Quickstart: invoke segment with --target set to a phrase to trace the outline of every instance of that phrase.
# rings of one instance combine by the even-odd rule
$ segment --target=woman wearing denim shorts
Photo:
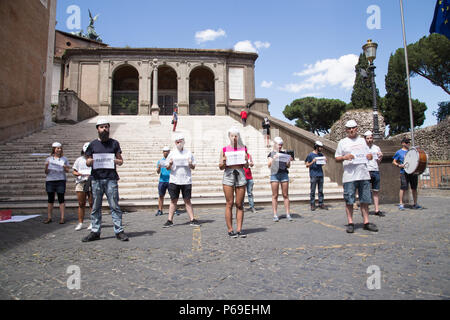
[[[228,130],[228,136],[230,140],[230,145],[224,147],[221,151],[219,165],[219,170],[224,170],[223,181],[222,180],[224,194],[226,199],[226,203],[225,218],[227,227],[228,235],[233,238],[239,237],[244,238],[247,236],[242,232],[243,219],[244,217],[243,204],[247,182],[245,174],[244,167],[248,168],[248,162],[247,151],[241,140],[239,130],[236,128],[232,128]],[[245,156],[245,163],[232,165],[227,165],[227,153],[230,158],[233,152],[244,152]],[[236,206],[236,217],[237,223],[236,232],[233,232],[232,215],[233,201]],[[234,196],[237,200],[234,202]]]
[[[277,215],[278,199],[279,186],[281,185],[282,194],[284,199],[284,204],[286,212],[286,217],[288,221],[292,221],[290,214],[290,203],[288,195],[289,181],[288,173],[288,169],[290,166],[290,161],[293,161],[291,156],[288,162],[283,162],[279,160],[279,153],[285,153],[285,151],[282,151],[283,141],[279,136],[274,139],[273,151],[269,153],[268,158],[268,166],[271,171],[270,180],[272,192],[273,221],[277,222],[279,219]]]

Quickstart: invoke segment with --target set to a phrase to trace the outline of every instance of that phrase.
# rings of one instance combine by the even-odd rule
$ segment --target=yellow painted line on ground
[[[192,243],[192,249],[193,253],[195,251],[199,252],[202,251],[201,227],[195,227],[193,228]],[[194,218],[197,220],[198,220],[198,218],[195,214]]]
[[[347,231],[343,228],[337,227],[333,225],[330,225],[321,221],[317,220],[312,220],[314,223],[322,225],[326,227],[341,231]],[[370,236],[366,235],[354,234],[353,235],[365,238],[367,238]]]

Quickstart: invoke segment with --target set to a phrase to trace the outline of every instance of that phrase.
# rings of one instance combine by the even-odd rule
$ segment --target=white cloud
[[[307,90],[306,89],[310,90],[314,89],[314,86],[312,84],[306,83],[289,83],[291,84],[287,84],[283,87],[281,87],[278,89],[285,91],[295,93],[297,93],[303,90]]]
[[[271,44],[268,42],[255,41],[254,44],[256,48],[257,49],[262,48],[266,48],[266,49],[270,47]]]
[[[199,31],[195,33],[195,38],[198,44],[199,43],[205,42],[208,41],[212,41],[218,38],[219,37],[226,36],[226,32],[224,30],[220,29],[219,29],[216,31],[211,29],[207,29],[205,30]]]
[[[234,51],[251,52],[257,53],[257,51],[256,49],[251,42],[252,41],[246,40],[245,41],[241,41],[237,42],[234,46]]]
[[[261,84],[261,87],[265,88],[269,88],[272,87],[273,83],[272,81],[268,81],[270,82],[263,80]]]
[[[306,89],[319,89],[328,86],[339,86],[344,89],[349,89],[353,87],[355,76],[354,68],[358,61],[358,56],[353,54],[350,54],[339,57],[338,59],[327,59],[319,61],[312,65],[306,65],[306,69],[302,71],[293,74],[300,77],[309,76],[302,83],[286,85],[286,91],[297,92]]]
[[[235,44],[234,49],[236,51],[251,52],[258,53],[257,49],[264,48],[269,48],[271,44],[267,42],[256,41],[252,43],[250,40],[243,40],[245,41],[240,41]]]

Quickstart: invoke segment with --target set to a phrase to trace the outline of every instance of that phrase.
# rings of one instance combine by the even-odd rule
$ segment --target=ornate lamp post
[[[373,94],[373,123],[374,121],[373,130],[373,134],[374,139],[383,139],[379,131],[378,116],[377,99],[376,101],[377,93],[376,95],[375,74],[374,70],[376,68],[373,63],[376,57],[376,52],[378,44],[373,42],[370,38],[365,45],[364,43],[362,48],[364,51],[366,57],[369,62],[369,66],[368,68],[371,74],[371,82]]]

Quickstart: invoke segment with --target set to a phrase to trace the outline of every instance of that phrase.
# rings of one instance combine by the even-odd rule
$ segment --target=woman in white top
[[[184,148],[185,140],[184,136],[180,133],[175,136],[175,142],[176,148],[171,151],[166,159],[166,167],[170,172],[169,185],[168,189],[171,201],[169,208],[169,214],[167,222],[164,225],[165,228],[173,226],[173,218],[180,192],[181,191],[187,212],[189,216],[191,226],[200,226],[200,223],[195,219],[191,201],[192,179],[191,170],[195,169],[195,165],[196,165],[194,157],[190,151]]]
[[[92,211],[93,201],[91,183],[91,173],[92,167],[88,167],[86,164],[86,158],[85,153],[89,145],[89,141],[83,145],[80,157],[76,159],[76,160],[73,166],[73,174],[76,178],[76,185],[75,190],[77,194],[78,204],[78,223],[75,229],[76,231],[81,230],[83,223],[85,214],[86,198],[88,199],[89,205]]]
[[[48,219],[43,223],[47,224],[52,222],[52,215],[55,198],[55,193],[57,193],[61,216],[60,219],[60,224],[65,224],[64,218],[65,210],[64,197],[66,185],[66,174],[70,169],[70,165],[68,159],[63,156],[63,149],[61,143],[55,141],[52,145],[52,150],[51,155],[47,158],[45,163],[46,185],[46,191],[48,195]]]

